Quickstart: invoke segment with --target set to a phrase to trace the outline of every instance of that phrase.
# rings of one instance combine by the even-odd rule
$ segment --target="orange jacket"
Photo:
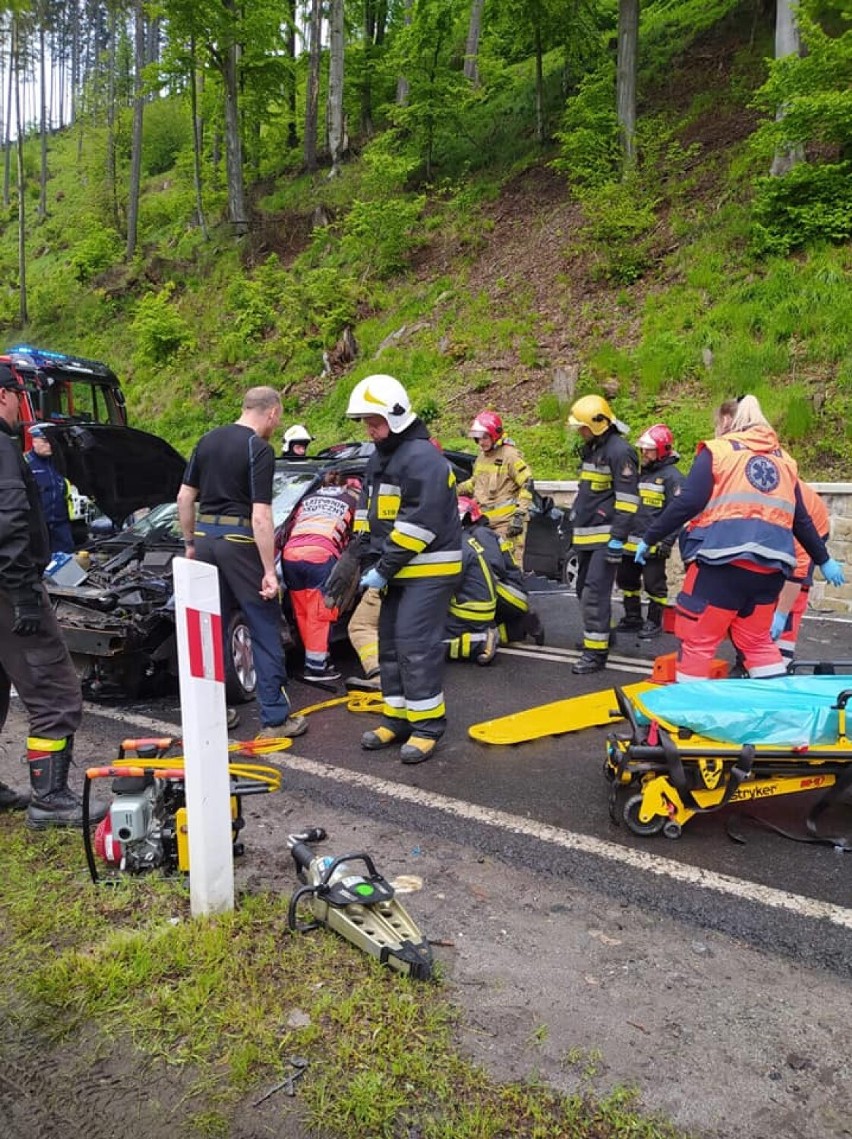
[[[803,502],[809,514],[820,537],[827,540],[830,529],[830,514],[825,503],[809,484],[800,481],[800,490]],[[813,566],[810,556],[798,541],[794,540],[794,547],[796,558],[795,570],[791,576],[793,580],[809,584],[813,574]]]

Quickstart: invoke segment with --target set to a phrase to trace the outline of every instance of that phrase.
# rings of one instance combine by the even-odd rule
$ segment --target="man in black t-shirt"
[[[286,671],[282,640],[278,582],[274,562],[274,526],[271,506],[275,458],[268,441],[280,423],[282,408],[279,394],[270,387],[251,388],[244,397],[241,416],[235,423],[214,429],[202,437],[190,458],[178,496],[178,510],[187,556],[215,565],[219,572],[223,628],[227,628],[229,612],[240,608],[250,629],[262,727],[259,736],[271,738],[299,736],[308,728],[304,717],[290,714],[289,700],[284,690]]]

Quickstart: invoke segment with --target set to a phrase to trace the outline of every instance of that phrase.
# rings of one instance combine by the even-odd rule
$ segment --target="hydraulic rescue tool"
[[[432,973],[432,954],[431,947],[395,894],[393,887],[377,870],[371,857],[364,853],[352,853],[339,856],[317,856],[308,844],[322,841],[328,836],[322,828],[310,828],[301,833],[290,835],[287,840],[301,885],[292,895],[288,912],[288,927],[295,932],[306,932],[325,926],[392,969],[419,980],[429,980]],[[297,909],[302,901],[309,903],[313,921],[299,923]]]
[[[117,759],[110,765],[86,769],[83,792],[83,838],[87,863],[93,883],[100,881],[95,856],[110,869],[138,875],[157,869],[166,875],[189,872],[189,845],[183,756],[167,757],[175,741],[169,738],[124,740]],[[236,857],[245,853],[239,837],[244,825],[241,802],[245,796],[272,792],[280,789],[281,775],[277,769],[251,763],[235,762],[229,764],[233,852]],[[113,798],[107,814],[96,829],[93,843],[88,824],[92,784],[97,780],[111,777]],[[231,745],[230,750],[252,753],[269,750],[265,739],[260,747],[253,746],[253,742]]]
[[[840,802],[852,784],[852,742],[847,734],[847,705],[852,697],[851,677],[833,675],[834,668],[848,670],[848,661],[831,665],[798,661],[793,671],[813,667],[815,676],[791,676],[766,680],[725,680],[714,683],[681,684],[629,696],[616,688],[619,711],[629,724],[629,734],[609,734],[604,772],[610,783],[610,815],[616,823],[621,818],[636,835],[678,838],[690,818],[733,804],[754,803],[779,796],[808,792],[820,793],[805,821],[805,834],[793,834],[766,820],[747,816],[758,824],[797,841],[828,844],[840,850],[852,850],[849,838],[818,833],[817,822],[826,809]],[[736,841],[742,841],[728,822],[728,832]]]

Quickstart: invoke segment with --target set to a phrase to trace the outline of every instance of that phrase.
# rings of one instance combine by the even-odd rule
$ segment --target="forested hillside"
[[[283,390],[287,416],[307,423],[324,445],[353,433],[342,414],[353,382],[372,371],[390,371],[408,385],[418,410],[447,445],[460,445],[471,416],[481,405],[500,409],[539,477],[569,477],[575,462],[562,425],[572,394],[604,389],[634,431],[661,418],[673,426],[682,453],[708,432],[714,402],[754,391],[810,477],[848,478],[852,453],[852,277],[852,11],[847,0],[765,0],[475,0],[255,0],[242,8],[227,0],[40,1],[4,10],[1,84],[5,153],[0,235],[0,323],[6,345],[21,340],[108,361],[125,382],[132,423],[160,432],[186,452],[204,427],[233,417],[246,386],[268,382]]]

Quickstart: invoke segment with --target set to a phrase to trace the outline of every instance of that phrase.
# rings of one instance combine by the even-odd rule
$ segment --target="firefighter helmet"
[[[674,441],[671,429],[665,424],[659,423],[653,425],[643,432],[637,441],[636,445],[640,450],[656,451],[658,460],[668,457],[672,454]]]
[[[481,510],[476,500],[468,496],[461,495],[458,499],[458,507],[459,517],[463,524],[472,524],[479,521],[482,517]]]
[[[409,396],[400,382],[390,375],[376,374],[361,380],[352,391],[346,413],[347,418],[361,419],[374,414],[384,418],[393,434],[401,433],[414,422],[416,417],[411,408]]]
[[[283,441],[285,444],[296,443],[310,443],[314,438],[302,424],[295,424],[286,430],[283,436]]]
[[[617,420],[607,401],[603,397],[596,395],[587,395],[576,401],[571,408],[568,421],[569,426],[575,428],[586,427],[596,436],[604,433]]]
[[[495,446],[503,435],[503,426],[501,417],[495,412],[490,410],[484,410],[477,415],[470,427],[467,437],[474,438],[489,437]]]

